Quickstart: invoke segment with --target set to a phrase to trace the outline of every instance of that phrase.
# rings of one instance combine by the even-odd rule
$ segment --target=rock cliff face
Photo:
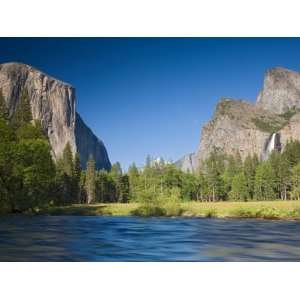
[[[7,104],[10,114],[13,115],[21,93],[23,89],[27,89],[31,103],[33,119],[41,121],[42,128],[47,135],[52,149],[53,155],[55,159],[59,158],[68,141],[74,154],[77,150],[80,153],[82,165],[84,168],[90,154],[94,156],[98,168],[110,169],[111,165],[105,147],[84,123],[80,117],[76,112],[76,102],[75,89],[70,85],[54,78],[30,66],[19,63],[6,63],[0,65],[0,87]]]
[[[257,154],[260,159],[266,159],[273,149],[282,150],[289,139],[300,139],[300,74],[283,68],[275,68],[268,71],[265,76],[263,89],[259,94],[255,104],[246,101],[223,98],[217,106],[212,120],[203,126],[200,143],[195,155],[192,167],[194,170],[202,166],[203,161],[208,158],[209,154],[215,148],[222,150],[225,154],[234,154],[239,152],[243,160],[248,155]]]
[[[265,76],[263,89],[258,96],[256,105],[261,108],[278,114],[282,114],[295,108],[300,108],[300,74],[296,72],[283,68],[274,68],[268,71]]]
[[[87,127],[78,113],[76,113],[75,132],[75,136],[76,140],[77,150],[80,154],[81,160],[87,162],[91,153],[95,160],[97,169],[111,169],[111,163],[110,163],[106,149],[102,141],[97,138],[93,133],[90,128]]]

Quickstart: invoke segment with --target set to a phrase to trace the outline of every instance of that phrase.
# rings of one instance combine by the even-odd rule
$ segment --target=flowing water
[[[0,261],[300,261],[300,222],[251,220],[180,218],[161,218],[66,216],[11,216],[0,218]]]

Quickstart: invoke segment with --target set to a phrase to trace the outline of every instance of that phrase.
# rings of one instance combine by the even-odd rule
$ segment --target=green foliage
[[[206,174],[208,185],[208,196],[210,201],[217,201],[225,198],[224,197],[225,188],[223,176],[222,176],[225,170],[225,155],[216,149],[215,149],[211,153],[209,157],[206,161]]]
[[[239,172],[241,173],[238,173],[234,176],[232,181],[231,190],[229,193],[229,197],[231,200],[238,201],[247,201],[250,197],[248,190],[247,184],[247,180],[245,175],[244,172]]]
[[[95,160],[92,158],[94,157],[90,157],[87,163],[86,177],[85,184],[86,191],[87,195],[87,203],[89,204],[95,202],[96,190],[96,183],[95,164]]]
[[[259,161],[257,155],[252,156],[248,155],[245,160],[244,163],[243,169],[246,180],[247,190],[247,194],[248,194],[250,199],[253,199],[254,197],[254,193],[255,179],[256,169],[259,163]]]
[[[79,202],[82,200],[85,193],[84,191],[80,190],[83,187],[80,187],[81,181],[81,175],[80,158],[77,152],[74,158],[69,142],[67,143],[64,149],[61,157],[57,160],[56,167],[56,204],[69,204]]]
[[[16,107],[14,114],[11,120],[11,126],[16,130],[25,125],[31,122],[33,118],[32,115],[31,107],[28,92],[25,88],[21,93],[21,95]]]
[[[14,186],[14,178],[13,174],[14,164],[14,146],[16,142],[16,137],[12,129],[8,126],[6,121],[0,118],[0,211],[10,211],[10,203],[13,198],[13,195],[15,191]]]
[[[276,198],[275,190],[276,184],[276,176],[271,164],[269,161],[265,161],[267,162],[263,162],[257,167],[255,179],[255,198],[258,200],[270,200]]]
[[[55,166],[52,159],[50,146],[48,142],[41,133],[37,133],[40,128],[30,124],[24,124],[24,128],[18,128],[27,134],[18,134],[9,127],[3,119],[0,123],[0,134],[1,138],[0,147],[0,177],[1,201],[0,209],[9,211],[20,212],[28,210],[33,210],[48,204],[52,196],[51,192],[54,185],[55,171]]]
[[[101,202],[116,202],[117,200],[117,193],[116,184],[111,174],[104,170],[102,170],[96,173],[96,183],[95,181],[96,187],[96,201]]]
[[[7,121],[9,117],[9,113],[8,110],[4,97],[2,93],[2,89],[0,89],[0,119],[3,119]]]
[[[287,122],[285,118],[273,118],[275,119],[267,118],[253,118],[252,120],[256,127],[262,131],[266,132],[271,133],[277,132],[287,124]]]
[[[279,209],[271,207],[262,207],[260,208],[239,208],[233,211],[232,213],[232,217],[245,218],[252,218],[271,219],[277,219],[282,218],[283,214]]]
[[[295,109],[292,109],[282,114],[279,115],[285,119],[285,120],[289,121],[295,114],[299,112],[299,109],[293,108]]]
[[[40,122],[35,121],[33,126],[31,123],[29,123],[25,124],[21,127],[16,130],[16,134],[18,139],[20,140],[25,139],[47,139],[42,130],[42,128]]]
[[[125,203],[129,201],[130,191],[129,176],[126,174],[120,177],[118,185],[119,191],[119,202],[121,202]]]
[[[291,176],[292,188],[291,195],[292,199],[295,199],[300,200],[300,163],[299,163],[293,167],[291,172]]]
[[[296,165],[296,164],[300,162],[300,141],[296,140],[295,141],[291,140],[289,140],[286,145],[284,150],[283,154],[282,154],[285,159],[290,167],[292,167]]]
[[[14,150],[14,155],[15,163],[14,174],[19,187],[20,187],[20,191],[13,201],[13,210],[22,211],[31,208],[36,208],[47,204],[48,199],[51,198],[51,189],[53,186],[55,174],[55,166],[52,160],[50,147],[47,140],[39,139],[30,139],[26,140],[21,140],[16,146]]]

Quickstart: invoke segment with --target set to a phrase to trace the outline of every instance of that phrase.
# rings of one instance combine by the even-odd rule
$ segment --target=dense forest
[[[39,122],[33,121],[30,104],[27,92],[23,90],[14,114],[10,117],[0,89],[0,212],[11,212],[35,211],[44,206],[57,206],[77,203],[118,202],[150,202],[159,199],[176,199],[180,201],[242,201],[283,199],[281,200],[295,199],[300,200],[300,141],[289,141],[281,153],[273,151],[267,161],[260,161],[257,156],[248,156],[243,162],[238,154],[229,156],[216,149],[212,152],[210,156],[202,165],[201,170],[195,173],[183,172],[174,165],[163,161],[155,162],[148,156],[144,168],[138,168],[132,163],[127,172],[123,172],[120,163],[115,163],[110,171],[100,170],[95,170],[95,163],[92,157],[89,159],[86,170],[81,170],[79,154],[73,156],[70,145],[66,145],[61,158],[55,163],[51,154],[51,148]]]

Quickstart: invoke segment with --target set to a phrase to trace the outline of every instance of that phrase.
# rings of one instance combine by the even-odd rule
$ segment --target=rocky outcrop
[[[88,161],[90,155],[94,155],[93,156],[95,160],[97,169],[110,169],[111,166],[106,149],[102,141],[97,138],[93,133],[90,128],[87,127],[78,113],[76,113],[75,132],[75,136],[76,140],[77,150],[80,154],[81,159],[84,163]]]
[[[289,139],[300,139],[300,74],[283,68],[275,68],[268,71],[265,76],[263,88],[259,95],[255,104],[246,101],[222,98],[217,106],[212,120],[203,126],[200,143],[195,155],[194,162],[194,170],[202,166],[203,161],[206,160],[213,149],[218,149],[227,154],[234,154],[239,153],[244,160],[247,155],[257,154],[260,159],[266,159],[273,149],[281,151]]]
[[[54,159],[59,158],[66,144],[69,143],[74,154],[77,150],[81,157],[82,166],[85,167],[88,158],[91,154],[95,158],[97,167],[108,169],[111,167],[105,147],[84,123],[80,117],[76,112],[76,102],[75,89],[70,85],[54,78],[28,65],[17,63],[6,63],[0,65],[0,87],[7,104],[11,117],[19,100],[21,92],[25,89],[27,89],[31,104],[33,119],[41,121],[42,128],[48,137],[52,150]]]
[[[274,113],[281,114],[296,108],[300,108],[300,74],[296,72],[283,68],[276,67],[270,70],[266,73],[264,80],[264,85],[262,90],[259,94],[257,100],[257,106],[266,110]]]

